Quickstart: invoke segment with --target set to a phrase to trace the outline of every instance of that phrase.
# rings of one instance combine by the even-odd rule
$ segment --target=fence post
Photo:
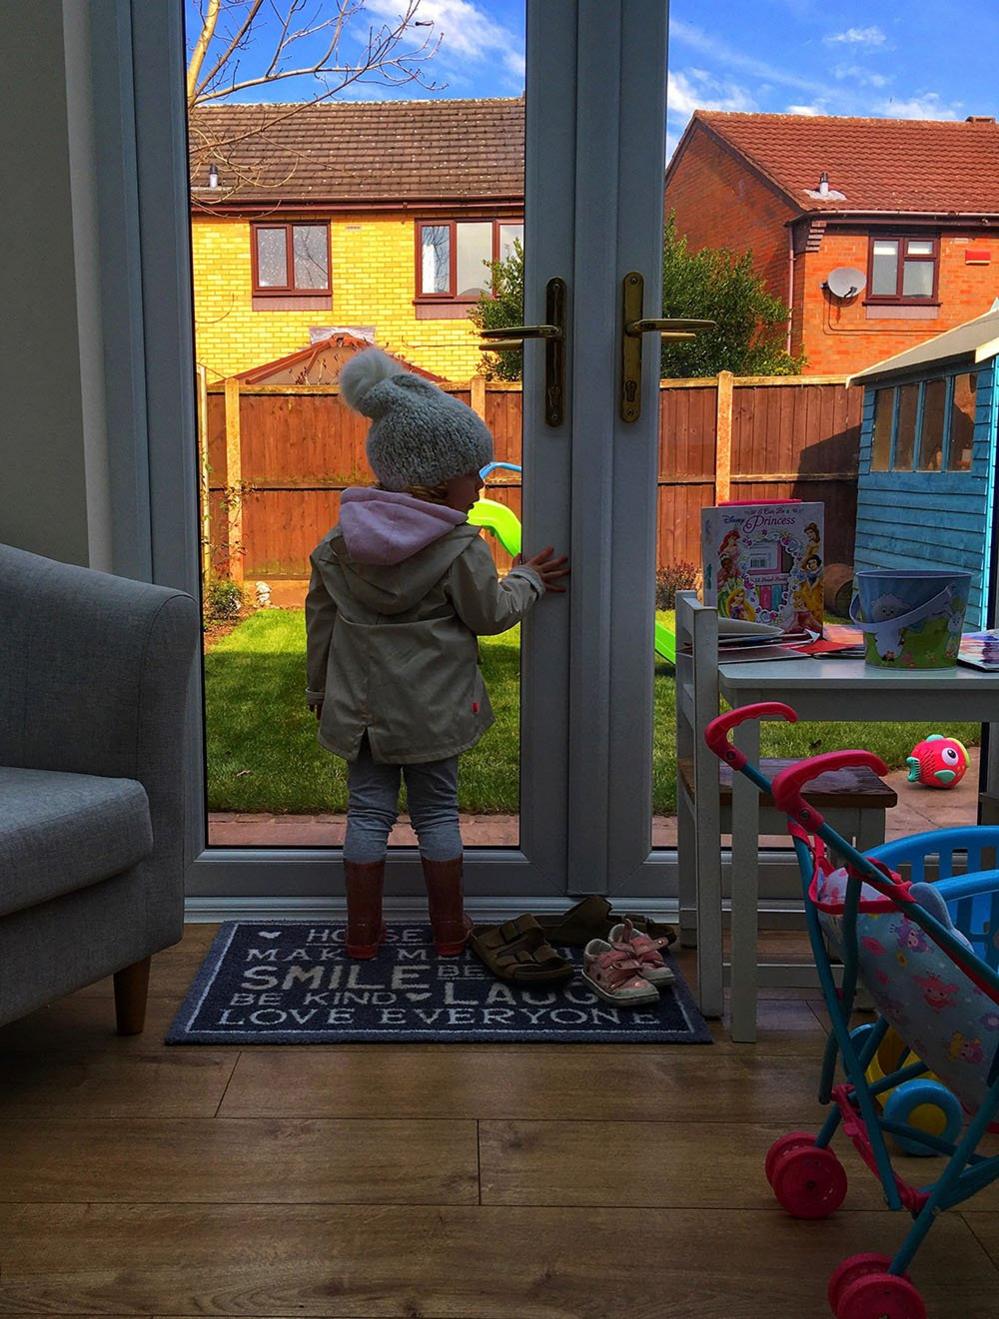
[[[733,374],[729,371],[720,371],[717,378],[716,434],[715,485],[714,500],[715,504],[730,500],[733,408]]]
[[[477,375],[470,379],[470,406],[477,415],[484,420],[486,413],[486,382],[484,377]]]
[[[225,379],[226,480],[224,496],[228,525],[228,557],[229,577],[238,584],[242,584],[244,579],[241,452],[240,429],[240,380],[234,376]]]

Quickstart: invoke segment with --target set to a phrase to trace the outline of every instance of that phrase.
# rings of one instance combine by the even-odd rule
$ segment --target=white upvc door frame
[[[657,295],[661,288],[668,6],[657,0],[581,0],[578,116],[590,166],[577,177],[577,315],[573,478],[574,568],[583,598],[574,600],[571,687],[570,873],[575,891],[632,894],[639,862],[656,873],[648,895],[659,899],[666,893],[660,862],[650,863],[656,493],[656,469],[659,440],[658,338],[645,336],[640,419],[626,424],[620,417],[623,278],[633,270],[644,275],[647,315],[659,315]]]
[[[129,477],[112,489],[112,512],[122,529],[115,546],[113,570],[182,588],[200,599],[193,324],[184,88],[184,35],[181,3],[150,5],[139,0],[96,0],[91,16],[92,65],[102,154],[116,166],[101,189],[98,204],[110,219],[102,254],[105,354],[116,370],[107,372],[108,414],[116,419],[114,464]],[[567,865],[569,596],[550,599],[522,627],[521,848],[474,849],[466,858],[466,887],[470,909],[522,909],[526,893],[539,908],[563,906]],[[555,275],[568,280],[571,316],[574,178],[576,166],[576,0],[553,4],[530,0],[527,31],[526,320],[544,321],[545,283]],[[343,908],[340,849],[304,848],[208,848],[205,829],[203,688],[200,667],[193,677],[192,714],[187,732],[188,913],[206,918],[264,910],[322,914]],[[571,394],[562,426],[551,428],[544,421],[542,344],[525,344],[524,417],[525,483],[523,513],[526,540],[569,544]],[[393,849],[390,889],[402,914],[423,889],[415,849]],[[567,381],[572,379],[572,337],[566,352]]]
[[[525,542],[571,548],[574,571],[569,595],[546,601],[524,624],[522,666],[521,848],[473,849],[466,864],[470,907],[481,912],[522,909],[525,895],[538,910],[562,907],[566,894],[605,892],[668,908],[676,892],[676,854],[650,849],[654,576],[658,434],[658,341],[645,337],[641,420],[625,424],[618,416],[622,277],[633,269],[645,275],[646,315],[658,314],[661,280],[667,5],[658,0],[527,0],[526,321],[544,320],[544,283],[558,275],[569,285],[565,422],[553,429],[543,421],[543,345],[529,342],[524,349]],[[193,340],[182,5],[131,0],[94,0],[88,13],[97,182],[96,195],[114,571],[200,593]],[[207,848],[205,831],[203,694],[200,667],[192,681],[192,711],[187,736],[189,911],[206,918],[263,910],[326,914],[343,906],[338,849]],[[392,855],[392,887],[404,915],[421,890],[415,851],[400,849]]]
[[[663,245],[668,6],[659,0],[579,0],[578,136],[587,146],[576,178],[576,301],[572,509],[575,592],[572,619],[569,863],[571,892],[608,892],[620,907],[638,899],[646,909],[676,904],[677,851],[651,847],[657,486],[660,442],[660,341],[657,334],[644,335],[640,420],[626,423],[619,414],[624,276],[635,270],[644,277],[645,317],[668,315],[661,302]],[[778,911],[799,894],[793,855],[771,852],[762,857],[761,881]],[[730,868],[726,857],[723,872],[727,887]]]

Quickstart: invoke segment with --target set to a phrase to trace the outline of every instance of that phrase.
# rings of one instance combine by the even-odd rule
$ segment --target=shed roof
[[[200,205],[268,202],[345,202],[353,204],[490,198],[523,199],[524,189],[524,100],[520,98],[376,102],[329,102],[314,104],[226,104],[196,109],[189,119],[193,195]],[[218,163],[220,188],[208,189],[208,164]]]
[[[318,339],[309,345],[282,357],[239,373],[237,378],[249,386],[276,385],[320,385],[337,383],[342,366],[355,355],[373,346],[373,341],[345,330],[338,330]],[[399,364],[400,369],[439,383],[444,378],[405,360],[394,353],[386,353],[388,357]]]
[[[999,354],[999,297],[990,309],[981,315],[916,346],[850,376],[846,384],[863,383],[884,376],[915,372],[947,361],[968,358],[971,363],[976,365]]]
[[[667,173],[677,166],[686,142],[699,124],[742,156],[804,212],[974,215],[993,215],[999,212],[999,124],[987,115],[956,121],[738,113],[696,110]],[[817,195],[821,173],[828,174],[830,195]]]

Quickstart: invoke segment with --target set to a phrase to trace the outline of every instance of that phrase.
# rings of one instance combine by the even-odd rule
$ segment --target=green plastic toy
[[[515,557],[522,552],[522,526],[514,511],[506,505],[485,497],[479,499],[469,512],[469,522],[486,530],[496,538],[506,552]],[[661,622],[656,620],[654,630],[654,649],[659,656],[671,665],[675,665],[676,645],[675,634]],[[480,475],[484,483],[494,470],[501,468],[520,473],[522,468],[511,463],[495,462],[489,464],[481,470]]]

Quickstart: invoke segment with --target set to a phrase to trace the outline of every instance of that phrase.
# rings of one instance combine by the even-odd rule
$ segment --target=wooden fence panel
[[[845,389],[840,382],[811,382],[805,377],[783,383],[756,384],[735,382],[732,424],[732,498],[757,500],[795,498],[825,503],[825,552],[827,562],[852,562],[856,515],[856,485],[862,391]]]
[[[664,381],[660,392],[657,565],[700,561],[700,510],[721,498],[744,499],[799,498],[826,502],[826,561],[852,562],[861,391],[844,389],[842,378],[723,378],[719,380]],[[213,557],[217,572],[229,561],[234,577],[300,580],[308,574],[308,553],[337,520],[341,490],[373,480],[363,449],[368,423],[341,403],[337,387],[255,386],[240,391],[237,429],[229,428],[230,453],[235,453],[246,493],[227,511],[226,404],[222,388],[208,391],[207,429]],[[475,387],[447,387],[456,398],[478,407],[493,434],[497,460],[520,463],[522,447],[522,399],[518,384],[479,381]],[[500,472],[490,486],[489,495],[521,512],[521,492],[518,474]],[[501,570],[509,567],[509,559],[495,542],[489,541]]]
[[[209,392],[207,396],[207,419],[209,480],[211,488],[219,488],[226,484],[225,410],[225,401],[223,392]]]

